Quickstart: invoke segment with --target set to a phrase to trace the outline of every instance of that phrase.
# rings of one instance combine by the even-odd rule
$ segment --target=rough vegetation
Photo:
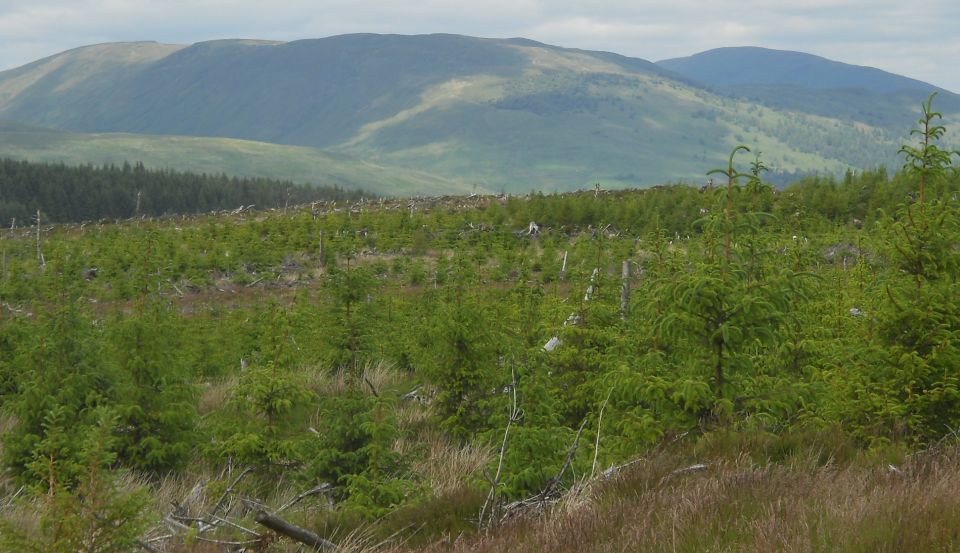
[[[938,140],[946,130],[928,101],[913,140],[902,148],[904,170],[891,177],[883,170],[803,180],[779,191],[765,183],[763,158],[738,146],[712,175],[717,186],[567,194],[323,202],[283,210],[3,229],[0,280],[0,384],[3,476],[0,480],[0,551],[154,551],[298,550],[296,541],[345,550],[955,551],[959,549],[960,307],[955,291],[960,255],[960,177]]]

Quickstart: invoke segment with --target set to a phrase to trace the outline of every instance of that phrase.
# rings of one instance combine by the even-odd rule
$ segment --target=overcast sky
[[[357,32],[412,34],[442,32],[489,37],[525,37],[561,46],[610,51],[651,60],[684,56],[716,47],[748,45],[803,51],[849,63],[871,66],[919,79],[960,93],[960,0],[594,0],[588,1],[565,0],[0,0],[0,70],[9,69],[73,47],[104,42],[150,40],[172,43],[190,43],[219,38],[247,38],[291,40]]]

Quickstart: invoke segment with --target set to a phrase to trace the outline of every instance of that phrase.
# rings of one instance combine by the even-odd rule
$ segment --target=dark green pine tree
[[[181,352],[178,318],[170,305],[159,297],[142,298],[135,314],[119,317],[110,324],[109,345],[113,360],[126,377],[116,409],[118,416],[118,457],[126,466],[159,473],[179,469],[188,461],[196,440],[195,426],[197,421],[196,404],[197,395],[190,368]]]
[[[887,287],[888,300],[879,316],[879,344],[885,352],[886,363],[879,367],[867,368],[875,375],[881,390],[887,397],[881,415],[890,422],[888,430],[906,433],[910,440],[928,442],[960,428],[960,299],[956,294],[960,255],[955,244],[960,243],[960,209],[955,194],[945,193],[945,180],[952,168],[952,153],[937,146],[946,129],[938,123],[943,117],[931,107],[935,92],[923,105],[918,128],[911,133],[921,139],[919,145],[906,145],[900,150],[906,157],[905,172],[915,183],[915,200],[901,206],[889,227],[890,258],[897,270],[891,277]]]
[[[742,173],[734,166],[734,157],[741,151],[750,152],[746,146],[739,146],[731,153],[727,168],[714,170],[710,174],[722,174],[727,180],[725,187],[717,191],[716,203],[699,223],[703,227],[702,251],[692,243],[682,245],[687,250],[685,264],[674,276],[667,289],[670,304],[664,308],[659,321],[660,331],[665,340],[672,342],[673,362],[680,366],[697,367],[698,377],[709,383],[712,399],[706,404],[693,396],[688,400],[703,405],[703,416],[720,417],[730,415],[745,398],[745,391],[755,392],[754,385],[748,381],[755,373],[755,363],[760,354],[776,345],[792,299],[798,291],[795,275],[788,273],[767,276],[762,265],[765,247],[757,230],[765,216],[747,210],[765,190],[760,180],[760,166],[755,162],[753,173]],[[738,182],[744,179],[750,182],[745,192]],[[674,357],[692,354],[692,358],[681,360]]]
[[[362,363],[371,345],[368,334],[373,326],[371,322],[373,315],[370,300],[376,283],[367,267],[357,266],[349,253],[345,265],[331,268],[324,282],[324,290],[328,293],[331,307],[329,315],[330,323],[325,330],[328,347],[330,364],[336,368],[347,368],[351,375],[359,376],[362,371]]]
[[[423,361],[427,377],[437,391],[434,407],[444,429],[457,439],[466,440],[489,424],[489,402],[497,384],[497,357],[495,323],[488,316],[488,311],[470,289],[472,278],[468,262],[459,256],[455,261],[454,273],[448,285],[444,287],[442,300],[437,307],[427,331]]]
[[[25,481],[37,484],[47,476],[31,471],[30,467],[43,443],[54,444],[57,453],[52,458],[59,481],[68,488],[76,483],[82,471],[80,436],[98,423],[94,415],[97,408],[113,406],[117,401],[117,383],[123,379],[104,353],[101,331],[82,312],[73,279],[80,266],[70,259],[56,259],[49,263],[46,270],[57,289],[49,299],[58,306],[49,312],[40,311],[37,322],[24,325],[18,347],[10,364],[18,375],[18,393],[7,401],[9,407],[18,420],[16,428],[4,435],[4,463]],[[50,437],[52,416],[57,422],[58,437]]]
[[[306,417],[314,395],[304,383],[303,373],[296,370],[298,358],[289,315],[281,306],[275,304],[263,309],[259,325],[264,331],[254,361],[241,375],[230,400],[230,407],[221,415],[219,433],[224,439],[215,448],[217,455],[232,458],[243,463],[257,465],[265,469],[300,463],[300,440],[310,437],[303,422]]]

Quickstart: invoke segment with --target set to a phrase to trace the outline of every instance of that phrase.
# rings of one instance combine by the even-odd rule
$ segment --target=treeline
[[[361,197],[363,192],[343,190],[337,186],[311,186],[260,178],[244,178],[161,170],[147,169],[139,162],[134,165],[76,166],[0,159],[0,225],[26,224],[35,218],[39,209],[43,221],[64,223],[99,219],[198,213],[254,205],[261,209],[322,200],[347,200]]]
[[[597,195],[593,192],[550,194],[535,193],[528,197],[514,197],[489,206],[481,216],[473,215],[474,219],[495,225],[508,221],[535,221],[539,224],[555,228],[583,228],[600,223],[612,225],[618,231],[641,235],[658,230],[684,234],[699,231],[694,223],[709,213],[710,207],[706,201],[715,191],[687,186],[655,186],[645,190],[603,191]],[[891,175],[884,167],[860,171],[849,171],[840,178],[829,175],[793,175],[793,180],[784,187],[771,190],[757,207],[771,214],[785,225],[800,224],[806,230],[826,230],[835,225],[868,225],[876,223],[895,212],[902,203],[916,201],[915,184],[908,173],[900,172]],[[954,194],[960,187],[960,175],[951,172],[941,176],[933,186],[932,193],[942,196]],[[715,180],[717,188],[721,187],[720,180]]]

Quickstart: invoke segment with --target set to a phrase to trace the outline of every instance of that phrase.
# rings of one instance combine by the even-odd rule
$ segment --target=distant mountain
[[[800,52],[776,50],[757,47],[727,47],[707,51],[688,57],[658,61],[657,65],[687,76],[706,84],[717,86],[752,85],[788,85],[817,89],[837,89],[848,88],[865,90],[873,93],[886,94],[909,90],[929,91],[937,88],[927,83],[874,68],[847,64]]]
[[[476,74],[507,76],[518,72],[522,54],[492,41],[445,36],[401,37],[385,35],[350,35],[339,37],[283,43],[237,40],[204,42],[187,47],[146,43],[101,45],[69,51],[34,64],[32,69],[8,76],[0,72],[0,113],[4,118],[35,123],[81,132],[124,132],[235,137],[270,142],[320,147],[333,145],[354,136],[365,124],[382,120],[420,104],[420,96],[427,88]],[[21,93],[6,93],[11,87]]]
[[[874,68],[847,64],[800,52],[775,50],[756,47],[729,47],[711,50],[688,57],[658,61],[657,65],[710,87],[714,90],[766,105],[770,107],[858,121],[894,130],[901,129],[914,122],[917,103],[934,91],[938,92],[937,109],[960,112],[960,96],[934,85]]]
[[[137,147],[122,148],[122,140],[140,141],[142,134],[229,138],[320,149],[332,159],[358,160],[447,182],[453,187],[519,191],[571,189],[601,183],[605,186],[649,185],[684,179],[699,182],[709,169],[722,165],[732,146],[744,142],[762,151],[767,165],[783,172],[811,171],[836,172],[849,168],[895,165],[897,148],[913,122],[913,114],[928,90],[864,95],[847,88],[812,88],[780,81],[718,84],[676,61],[659,64],[609,53],[567,49],[524,39],[498,40],[449,35],[404,36],[360,34],[284,43],[243,40],[212,41],[187,46],[150,43],[107,44],[76,49],[0,74],[0,118],[81,133],[133,133],[139,136],[111,134],[110,148],[137,156]],[[206,156],[200,143],[181,150],[183,163]],[[216,155],[228,173],[245,157]],[[895,88],[886,78],[874,77],[877,91]],[[360,182],[365,189],[382,190],[390,187]],[[839,72],[829,83],[847,82]],[[762,51],[744,50],[743,55],[765,55]],[[282,169],[283,161],[262,165]]]

